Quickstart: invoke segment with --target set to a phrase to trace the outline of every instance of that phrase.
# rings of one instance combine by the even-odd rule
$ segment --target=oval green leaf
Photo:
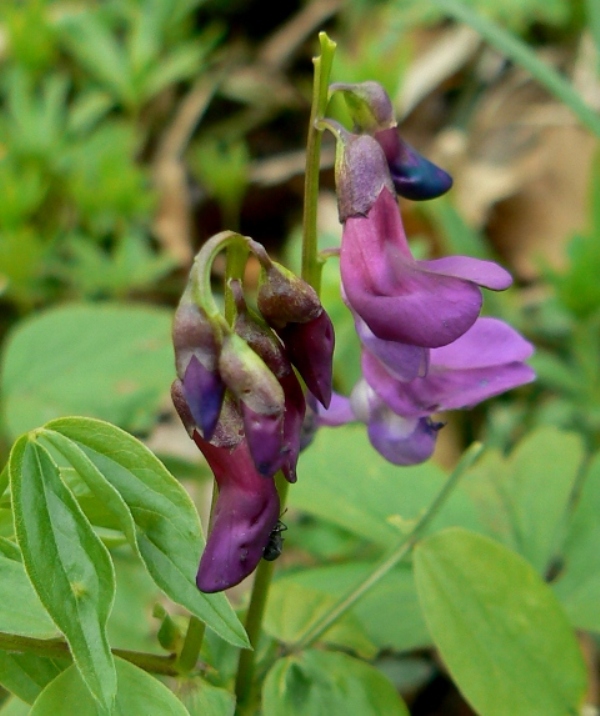
[[[76,414],[92,416],[108,420],[131,430],[146,430],[153,424],[154,418],[173,378],[173,363],[170,330],[172,317],[169,311],[142,307],[78,304],[52,309],[22,322],[10,335],[4,350],[0,380],[5,424],[13,438],[59,416]]]
[[[183,705],[170,690],[154,677],[128,662],[116,657],[115,662],[118,684],[118,689],[113,713],[125,716],[190,716]],[[89,716],[96,714],[95,704],[75,668],[69,667],[45,688],[34,703],[29,716],[71,716],[78,714]]]
[[[25,435],[16,442],[11,452],[9,466],[16,533],[26,572],[45,609],[67,639],[75,662],[91,692],[107,712],[111,709],[116,691],[116,677],[113,660],[106,633],[106,623],[113,603],[115,588],[114,572],[110,555],[81,511],[75,499],[61,481],[58,469],[45,449],[34,441],[34,436]]]
[[[416,547],[414,557],[416,584],[425,617],[435,643],[456,683],[477,713],[483,716],[531,716],[535,714],[562,716],[578,714],[586,688],[586,671],[576,639],[564,613],[550,589],[523,558],[490,539],[459,528],[450,528],[427,538]]]
[[[105,422],[88,418],[64,418],[48,423],[41,433],[67,458],[88,486],[121,521],[124,533],[131,535],[130,514],[135,524],[135,542],[148,571],[159,588],[169,597],[189,610],[223,638],[236,646],[247,647],[249,643],[244,629],[224,594],[205,595],[196,588],[195,578],[204,541],[197,512],[188,494],[151,451],[135,438],[118,428]]]
[[[352,714],[363,716],[410,716],[408,710],[392,684],[380,671],[365,663],[342,653],[311,650],[306,650],[299,655],[286,657],[277,661],[267,675],[262,692],[264,716],[345,716]]]

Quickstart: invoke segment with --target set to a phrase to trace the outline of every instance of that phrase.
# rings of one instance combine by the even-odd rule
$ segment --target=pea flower
[[[505,323],[495,318],[479,318],[468,331],[451,344],[429,350],[429,362],[426,374],[407,380],[400,379],[393,366],[383,362],[391,357],[385,346],[376,346],[376,340],[372,340],[367,348],[363,343],[362,360],[362,377],[349,398],[335,395],[329,411],[321,411],[319,419],[322,425],[337,426],[357,419],[367,424],[369,438],[374,448],[389,461],[398,465],[408,465],[421,462],[429,458],[434,450],[437,434],[443,424],[432,420],[433,415],[442,411],[469,408],[489,398],[529,382],[535,378],[533,370],[523,362],[533,353],[533,346],[516,331]]]
[[[504,291],[512,282],[510,274],[494,262],[462,256],[454,256],[424,261],[415,260],[409,249],[395,193],[384,154],[376,140],[368,135],[351,135],[342,128],[335,128],[338,135],[338,156],[336,160],[336,176],[340,217],[344,224],[340,257],[340,267],[343,289],[348,305],[362,319],[377,338],[425,348],[435,348],[449,344],[466,332],[476,321],[482,305],[481,287]]]

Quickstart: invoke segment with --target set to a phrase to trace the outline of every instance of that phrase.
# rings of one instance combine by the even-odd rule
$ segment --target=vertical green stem
[[[358,585],[345,595],[325,614],[300,637],[294,645],[294,651],[300,650],[309,646],[315,642],[373,586],[379,581],[410,552],[425,529],[431,522],[453,491],[462,475],[477,459],[481,454],[483,447],[480,443],[474,443],[464,454],[456,468],[451,474],[425,513],[420,519],[409,534],[403,537],[390,554],[383,557],[375,566],[371,573]]]
[[[319,186],[321,140],[322,130],[316,128],[316,123],[324,117],[328,101],[329,80],[336,44],[327,37],[326,33],[321,32],[319,36],[321,51],[321,55],[313,59],[314,67],[314,80],[312,105],[308,133],[305,178],[305,188],[303,224],[302,277],[319,293],[320,285],[321,266],[318,259],[317,213]]]
[[[187,630],[182,648],[177,659],[176,666],[181,673],[187,673],[193,670],[197,663],[205,631],[205,624],[193,615],[191,615],[188,624]]]
[[[317,212],[320,166],[321,131],[316,128],[316,122],[323,117],[327,107],[329,79],[336,44],[323,33],[319,33],[321,55],[314,59],[314,78],[313,97],[307,143],[307,152],[303,224],[302,277],[319,293],[321,268],[318,256],[317,223]],[[250,701],[255,667],[256,648],[261,632],[263,617],[273,573],[274,563],[262,560],[257,569],[245,624],[252,650],[242,650],[239,661],[235,687],[239,714],[250,713],[252,706]],[[287,500],[288,484],[279,472],[276,478],[282,511]]]

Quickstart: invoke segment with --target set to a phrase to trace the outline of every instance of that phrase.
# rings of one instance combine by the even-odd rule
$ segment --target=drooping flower
[[[378,357],[383,353],[377,346],[363,347],[362,360],[363,377],[355,387],[350,398],[335,396],[330,410],[320,412],[320,420],[323,425],[337,426],[357,419],[367,424],[369,438],[373,446],[390,462],[400,465],[414,464],[428,459],[433,452],[437,434],[442,424],[432,420],[432,415],[444,411],[471,407],[489,398],[534,380],[535,374],[524,362],[533,353],[533,346],[516,331],[502,321],[492,318],[480,318],[466,333],[451,344],[429,350],[429,366],[426,375],[404,381]]]

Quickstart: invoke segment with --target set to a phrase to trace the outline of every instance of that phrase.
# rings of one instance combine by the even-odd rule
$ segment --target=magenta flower
[[[446,345],[456,340],[472,326],[478,317],[482,303],[481,286],[496,290],[506,289],[512,282],[510,274],[495,263],[462,256],[455,256],[429,261],[418,261],[413,258],[406,239],[396,198],[385,186],[366,215],[354,215],[347,218],[344,227],[340,257],[341,275],[347,302],[353,311],[361,318],[376,337],[409,345],[433,348]]]
[[[523,362],[533,353],[533,346],[508,325],[498,319],[480,318],[465,334],[449,345],[429,350],[429,367],[426,375],[404,381],[381,360],[381,355],[389,357],[374,340],[363,350],[362,363],[363,377],[355,387],[350,398],[335,396],[329,411],[321,411],[320,420],[323,425],[337,426],[355,419],[367,424],[369,438],[373,446],[390,462],[400,465],[414,464],[428,459],[433,452],[437,433],[442,425],[431,420],[431,415],[442,411],[471,407],[489,398],[533,380],[536,374]]]

